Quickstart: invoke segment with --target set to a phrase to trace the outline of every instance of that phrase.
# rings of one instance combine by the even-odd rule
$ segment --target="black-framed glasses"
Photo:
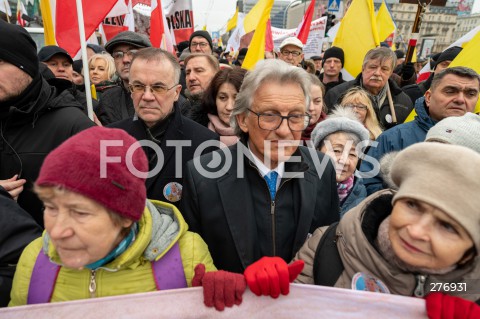
[[[206,42],[192,42],[191,45],[191,47],[196,48],[194,47],[200,46],[200,48],[204,48],[208,46],[208,43]]]
[[[150,85],[152,86],[141,84],[130,84],[129,87],[131,93],[139,93],[143,94],[145,93],[147,88],[149,88],[151,93],[154,94],[159,95],[163,95],[167,92],[173,88],[177,86],[177,84],[176,84],[169,88],[165,86],[161,85]]]
[[[345,108],[349,108],[355,110],[359,110],[363,111],[367,110],[367,106],[360,104],[348,104],[344,105]]]
[[[295,51],[282,50],[281,53],[281,54],[285,56],[289,56],[290,54],[294,57],[297,57],[301,55],[302,53],[303,52]]]
[[[284,120],[287,120],[288,125],[291,131],[302,131],[306,129],[309,123],[311,117],[308,113],[302,114],[291,115],[283,116],[278,114],[268,113],[258,113],[248,108],[248,112],[249,111],[254,114],[258,117],[258,125],[261,129],[273,131],[279,128]]]
[[[125,55],[125,54],[130,57],[133,57],[138,50],[136,49],[131,49],[133,50],[123,51],[115,51],[112,53],[112,57],[115,59],[122,59]]]

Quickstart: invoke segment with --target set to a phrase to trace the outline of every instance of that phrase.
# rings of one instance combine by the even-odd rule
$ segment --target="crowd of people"
[[[177,55],[154,47],[146,36],[125,30],[102,46],[88,45],[88,66],[73,60],[67,51],[55,45],[39,49],[24,28],[0,20],[0,225],[0,306],[15,306],[199,286],[203,287],[205,305],[219,310],[241,304],[244,290],[276,298],[288,294],[290,282],[381,292],[425,299],[428,318],[480,318],[480,216],[476,191],[480,184],[480,117],[474,113],[480,90],[480,74],[465,66],[447,67],[462,48],[450,48],[439,55],[429,80],[416,85],[412,64],[401,63],[402,53],[383,46],[370,50],[364,57],[361,73],[352,81],[344,81],[341,71],[347,57],[341,48],[331,47],[320,56],[305,59],[302,42],[293,36],[284,40],[276,53],[269,52],[250,72],[241,68],[248,48],[242,49],[234,61],[229,53],[214,47],[207,31],[195,31],[185,43],[179,43]],[[85,93],[80,85],[87,75],[96,89],[93,121],[87,117]],[[413,110],[417,114],[412,121],[404,122]]]

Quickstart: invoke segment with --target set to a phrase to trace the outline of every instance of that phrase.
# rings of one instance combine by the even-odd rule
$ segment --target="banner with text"
[[[318,19],[311,22],[310,31],[307,42],[303,50],[306,60],[312,56],[321,54],[324,40],[325,36],[325,26],[327,17],[322,17]],[[295,36],[296,29],[284,29],[272,27],[272,34],[275,48],[278,52],[281,42],[286,38]]]

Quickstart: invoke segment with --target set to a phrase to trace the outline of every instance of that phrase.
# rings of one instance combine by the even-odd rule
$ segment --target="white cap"
[[[303,44],[298,38],[294,37],[290,37],[283,40],[283,41],[280,46],[280,51],[284,46],[291,45],[298,47],[303,50],[304,45]]]

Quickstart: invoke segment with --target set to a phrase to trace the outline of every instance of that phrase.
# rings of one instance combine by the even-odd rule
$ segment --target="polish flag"
[[[162,48],[162,49],[172,53],[176,53],[174,49],[173,44],[172,36],[167,23],[160,0],[152,0],[151,5],[151,10],[150,33],[150,40],[153,47]]]
[[[58,1],[54,0],[50,0],[50,4],[55,31],[55,36],[57,44],[68,52],[71,56],[75,56],[80,48],[80,40],[77,16],[76,1],[74,0],[64,0]],[[87,39],[95,32],[95,30],[111,10],[117,4],[118,0],[82,0],[82,4],[84,9],[84,21],[85,35]]]
[[[20,0],[18,0],[17,5],[17,14],[16,12],[17,20],[17,24],[23,27],[25,27],[26,26],[26,22],[22,17],[23,14],[28,15],[26,11],[22,1]]]
[[[310,28],[312,21],[314,11],[315,1],[316,0],[312,0],[307,10],[306,11],[304,16],[297,29],[296,33],[295,33],[297,38],[305,45],[307,42],[308,37],[310,30]]]

